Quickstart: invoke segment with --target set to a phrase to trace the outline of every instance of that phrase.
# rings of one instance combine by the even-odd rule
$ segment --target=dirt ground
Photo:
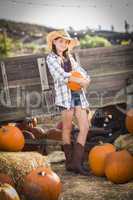
[[[58,174],[62,182],[63,188],[62,187],[62,192],[60,198],[60,200],[90,200],[88,199],[95,200],[132,200],[133,198],[133,181],[130,182],[125,184],[114,184],[107,180],[106,177],[97,177],[95,176],[91,173],[89,177],[87,177],[79,175],[69,172],[66,171],[64,165],[64,161],[63,154],[58,152],[54,152],[53,155],[51,154],[50,160],[52,160],[51,165],[52,169]]]

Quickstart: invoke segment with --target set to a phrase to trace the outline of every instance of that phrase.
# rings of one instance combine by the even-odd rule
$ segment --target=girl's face
[[[59,38],[55,40],[54,39],[53,43],[55,46],[57,51],[59,52],[63,52],[67,49],[69,44],[69,40],[67,40],[63,38]]]

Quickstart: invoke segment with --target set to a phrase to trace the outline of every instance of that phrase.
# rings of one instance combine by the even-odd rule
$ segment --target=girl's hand
[[[82,80],[82,78],[78,78],[73,76],[70,76],[69,79],[69,81],[72,81],[80,84],[80,83]]]
[[[89,86],[90,82],[90,79],[85,77],[83,78],[75,77],[71,75],[69,78],[69,81],[72,81],[77,83],[80,84],[81,87],[85,89]]]
[[[90,80],[89,80],[85,78],[83,80],[82,78],[79,84],[82,85],[80,86],[86,89],[89,85],[90,84]]]

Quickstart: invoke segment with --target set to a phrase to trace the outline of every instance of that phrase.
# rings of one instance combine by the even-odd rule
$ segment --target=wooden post
[[[45,58],[38,58],[37,60],[38,66],[40,77],[41,83],[42,91],[49,89],[48,79],[47,74],[46,67]]]
[[[130,77],[129,79],[128,77],[126,90],[127,94],[127,110],[131,109],[132,107],[133,109],[133,77]]]
[[[1,70],[2,74],[3,84],[4,87],[3,88],[5,92],[6,101],[8,106],[11,106],[11,102],[9,89],[7,76],[6,71],[5,64],[2,60],[1,65]]]

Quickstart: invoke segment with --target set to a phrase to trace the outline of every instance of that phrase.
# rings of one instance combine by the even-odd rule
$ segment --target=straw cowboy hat
[[[79,45],[79,41],[76,39],[71,38],[69,34],[65,31],[63,30],[59,30],[61,31],[53,31],[49,33],[48,33],[47,37],[47,41],[48,49],[51,50],[52,50],[52,46],[53,40],[59,37],[63,38],[70,41],[69,44],[68,48],[71,49],[74,47]]]

